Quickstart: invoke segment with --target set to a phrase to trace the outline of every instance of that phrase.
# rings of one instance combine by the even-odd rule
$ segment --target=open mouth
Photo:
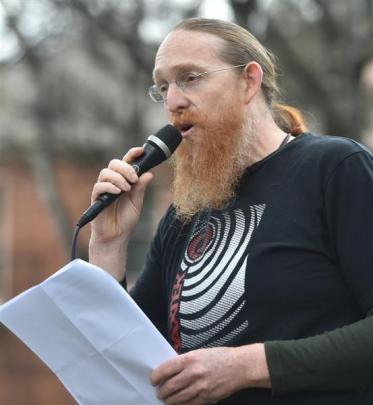
[[[179,128],[180,131],[182,136],[184,137],[188,135],[189,135],[194,126],[193,124],[181,124]]]

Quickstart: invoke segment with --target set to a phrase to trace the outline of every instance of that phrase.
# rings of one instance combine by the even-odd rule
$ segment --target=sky
[[[16,10],[22,4],[26,9],[25,18],[21,19],[21,24],[22,32],[25,33],[36,41],[43,35],[45,28],[50,31],[57,30],[61,28],[50,25],[56,23],[59,19],[50,17],[51,10],[46,0],[2,0],[10,10]],[[0,2],[0,61],[5,60],[13,56],[17,53],[17,41],[13,34],[9,33],[6,27],[4,19],[5,17],[5,11],[2,2]],[[200,9],[200,15],[204,17],[228,19],[233,19],[233,14],[226,0],[204,0]],[[149,39],[158,42],[163,38],[166,32],[158,22],[147,18],[142,25],[142,32],[148,35]],[[179,6],[187,5],[196,1],[194,0],[172,0],[172,3]],[[150,4],[155,4],[158,0],[146,0]],[[125,0],[114,0],[120,2]],[[104,2],[108,0],[100,0]]]

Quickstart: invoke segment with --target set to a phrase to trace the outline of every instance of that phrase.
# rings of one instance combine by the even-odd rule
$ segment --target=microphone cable
[[[76,259],[77,257],[77,244],[78,236],[81,228],[82,227],[77,224],[74,230],[73,234],[71,250],[70,260],[72,261]]]

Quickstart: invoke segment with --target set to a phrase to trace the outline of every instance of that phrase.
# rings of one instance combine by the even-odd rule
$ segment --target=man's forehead
[[[170,73],[178,67],[192,65],[201,66],[209,66],[210,62],[218,59],[218,51],[221,47],[223,43],[222,39],[214,35],[207,33],[195,31],[176,30],[170,33],[161,44],[158,50],[155,60],[154,75],[165,74]]]

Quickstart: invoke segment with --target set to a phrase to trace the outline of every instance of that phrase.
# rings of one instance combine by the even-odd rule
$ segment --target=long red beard
[[[250,154],[252,141],[254,137],[252,129],[248,124],[244,125],[248,120],[244,113],[231,104],[231,109],[226,108],[222,114],[216,114],[214,123],[211,116],[204,120],[189,116],[184,116],[180,122],[198,122],[198,134],[190,136],[183,140],[173,156],[172,161],[175,170],[174,177],[174,202],[177,217],[184,221],[188,221],[199,211],[206,208],[217,209],[222,209],[228,201],[235,197],[236,188],[245,169],[252,161]],[[179,121],[175,120],[174,125]]]

